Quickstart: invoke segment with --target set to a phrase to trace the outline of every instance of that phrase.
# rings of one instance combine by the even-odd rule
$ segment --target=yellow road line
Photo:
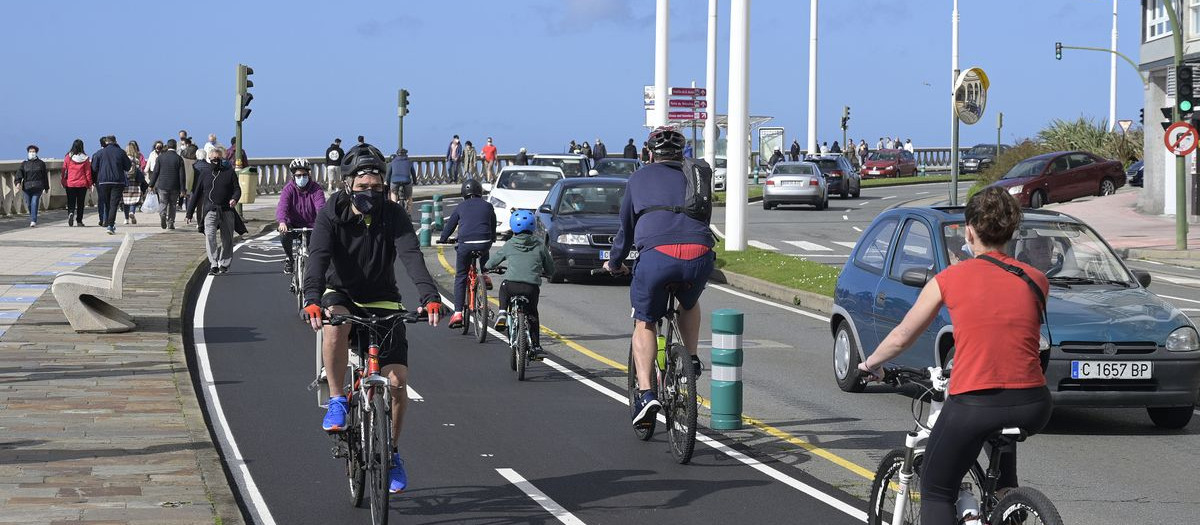
[[[743,422],[758,429],[775,438],[802,448],[813,455],[823,458],[864,478],[870,480],[874,479],[874,472],[830,451],[758,419],[743,415]],[[613,360],[583,346],[567,337],[552,330],[543,325],[540,330],[545,334],[572,349],[597,361],[624,372],[628,370],[627,365]],[[447,272],[454,273],[454,268],[444,256],[443,246],[438,245],[438,259]],[[705,408],[711,410],[710,401],[702,396],[698,396],[699,403]],[[497,305],[499,300],[489,297],[489,301]]]

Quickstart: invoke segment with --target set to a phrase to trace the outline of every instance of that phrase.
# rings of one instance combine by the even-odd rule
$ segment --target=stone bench
[[[55,277],[52,286],[52,292],[73,329],[77,332],[92,332],[111,333],[132,331],[136,325],[128,314],[105,301],[120,300],[123,294],[123,276],[133,245],[133,234],[126,234],[115,256],[111,277],[107,277],[76,272],[64,272]]]

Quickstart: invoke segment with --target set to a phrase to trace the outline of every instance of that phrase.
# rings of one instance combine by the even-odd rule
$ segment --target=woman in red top
[[[82,139],[75,139],[70,150],[64,158],[62,171],[61,182],[67,195],[68,226],[83,226],[82,218],[85,201],[88,189],[95,183],[89,156],[84,152],[84,145]]]
[[[956,524],[955,504],[962,479],[979,454],[987,437],[1002,427],[1020,427],[1030,434],[1040,431],[1049,420],[1052,404],[1039,358],[1041,315],[1041,302],[1026,281],[991,262],[979,258],[967,260],[945,269],[926,285],[905,318],[858,368],[880,378],[879,366],[900,354],[926,330],[943,304],[947,307],[954,327],[955,358],[947,399],[928,440],[921,476],[921,524]],[[1049,283],[1042,272],[1003,253],[1003,249],[1019,225],[1022,217],[1018,202],[1003,189],[992,187],[979,192],[965,205],[966,239],[972,253],[986,255],[1001,262],[1021,268],[1041,290],[1047,296]],[[1016,487],[1016,454],[1002,454],[1000,487]]]

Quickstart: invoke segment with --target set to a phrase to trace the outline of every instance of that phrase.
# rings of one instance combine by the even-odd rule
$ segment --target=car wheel
[[[840,197],[843,199],[848,199],[850,195],[849,186],[849,180],[843,180],[842,188],[841,190]]]
[[[824,210],[828,208],[829,198],[828,193],[826,193],[823,198],[823,199],[820,204],[817,205],[817,209],[820,210]]]
[[[855,188],[853,195],[852,193],[853,198],[859,198],[861,193],[861,179],[859,183]]]
[[[835,380],[842,391],[856,393],[865,390],[865,383],[862,379],[864,374],[858,370],[858,366],[861,362],[857,345],[848,322],[844,320],[839,323],[835,336],[834,353],[834,364]]]
[[[1146,409],[1154,424],[1158,427],[1166,429],[1179,429],[1187,426],[1191,419],[1193,414],[1193,407],[1189,406],[1182,407],[1151,407]]]
[[[565,280],[565,272],[560,271],[556,271],[551,274],[549,278],[549,282],[555,284],[562,284]]]
[[[1101,181],[1099,188],[1099,192],[1098,195],[1101,196],[1111,195],[1115,193],[1116,190],[1114,182],[1110,178],[1106,178]]]
[[[763,199],[762,204],[763,209],[765,210],[769,210],[773,209],[775,205],[770,203],[765,199]]]
[[[1030,208],[1037,209],[1042,207],[1045,203],[1045,193],[1039,190],[1033,193],[1030,198]]]

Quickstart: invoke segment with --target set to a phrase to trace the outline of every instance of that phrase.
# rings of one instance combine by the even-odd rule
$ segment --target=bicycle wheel
[[[301,254],[297,254],[292,275],[298,306],[298,310],[303,309],[304,305],[303,277],[307,262],[307,255]]]
[[[464,304],[458,305],[459,311],[462,315],[462,325],[461,329],[463,335],[469,335],[472,324],[472,299],[475,292],[472,283],[474,271],[473,266],[468,273],[466,296],[464,298]]]
[[[989,523],[996,525],[1040,524],[1047,525],[1062,525],[1063,521],[1053,503],[1042,493],[1035,489],[1027,487],[1017,487],[1007,491],[992,512]]]
[[[361,416],[360,396],[354,396],[351,400],[347,415],[347,429],[340,438],[345,440],[346,450],[347,474],[350,488],[351,502],[353,506],[358,507],[362,501],[366,470],[364,462],[363,438],[365,429],[364,420]]]
[[[529,337],[527,333],[526,319],[523,312],[519,312],[514,316],[515,328],[513,332],[515,339],[513,346],[514,350],[514,358],[516,361],[517,381],[524,381],[528,362],[529,342]]]
[[[636,408],[636,401],[638,398],[638,386],[635,362],[631,343],[628,358],[627,376],[628,396],[628,401],[631,419],[637,415]],[[634,427],[634,433],[640,440],[647,441],[652,437],[655,431],[656,420],[652,420],[649,426],[644,428]],[[657,390],[657,384],[656,373],[651,373],[651,390]]]
[[[511,316],[509,321],[510,325],[509,329],[507,332],[509,339],[509,344],[510,350],[509,354],[510,358],[510,366],[513,371],[517,371],[517,358],[516,343],[517,339],[516,332],[512,328],[512,319]]]
[[[680,344],[671,344],[668,349],[669,359],[663,387],[667,422],[668,438],[672,454],[678,463],[685,464],[689,462],[694,451],[697,420],[697,394],[695,386],[696,376],[692,361],[684,346]]]
[[[379,392],[370,397],[371,413],[370,435],[367,450],[367,462],[371,491],[370,503],[372,523],[376,525],[386,525],[388,520],[389,476],[392,461],[390,431],[390,413],[383,393]]]
[[[883,457],[873,479],[868,501],[867,518],[867,525],[881,525],[886,522],[895,525],[920,524],[920,474],[923,461],[923,452],[918,451],[914,457],[913,477],[909,484],[904,513],[903,520],[898,522],[893,520],[901,469],[907,449],[897,447]],[[969,478],[977,497],[982,492],[981,488],[984,472],[980,464],[976,461],[968,473]]]
[[[477,270],[477,279],[475,288],[474,309],[472,317],[476,334],[476,341],[483,344],[486,340],[489,316],[489,309],[486,284],[483,278],[484,274],[481,270]]]

